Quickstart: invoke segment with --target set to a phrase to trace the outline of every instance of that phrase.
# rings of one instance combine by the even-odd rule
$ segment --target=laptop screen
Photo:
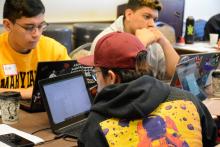
[[[43,85],[43,87],[48,104],[51,114],[54,123],[56,124],[72,118],[80,114],[90,110],[91,106],[91,104],[90,97],[87,90],[86,84],[82,75],[78,75],[78,76],[69,77],[65,79],[65,78],[61,80],[56,80],[53,82]]]

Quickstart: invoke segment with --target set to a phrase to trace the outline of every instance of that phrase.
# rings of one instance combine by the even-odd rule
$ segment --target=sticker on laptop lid
[[[3,68],[5,76],[17,75],[17,71],[16,64],[6,64],[2,66],[4,67]]]

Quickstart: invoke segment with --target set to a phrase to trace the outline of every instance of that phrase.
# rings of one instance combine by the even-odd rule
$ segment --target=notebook
[[[96,82],[94,78],[93,79],[92,71],[93,67],[86,67],[79,64],[78,64],[76,60],[66,60],[64,61],[51,61],[39,62],[37,67],[37,71],[36,75],[35,82],[33,89],[32,97],[29,99],[25,99],[20,101],[20,108],[29,112],[38,112],[45,111],[44,106],[42,102],[41,95],[39,90],[38,83],[39,80],[48,78],[55,77],[59,75],[75,72],[80,71],[84,71],[88,82],[89,87],[93,87],[96,86]]]
[[[77,139],[84,125],[89,112],[90,111],[92,98],[88,90],[88,86],[86,82],[84,74],[80,72],[73,73],[62,75],[52,78],[41,80],[39,82],[40,91],[42,95],[42,97],[49,120],[52,131],[56,134],[62,134],[71,136]]]
[[[207,96],[204,90],[205,87],[211,84],[211,80],[210,79],[211,75],[210,73],[214,70],[218,69],[219,67],[220,53],[201,53],[197,54],[192,54],[182,55],[178,64],[176,67],[176,70],[172,79],[170,85],[176,87],[189,91],[201,100],[204,100]]]

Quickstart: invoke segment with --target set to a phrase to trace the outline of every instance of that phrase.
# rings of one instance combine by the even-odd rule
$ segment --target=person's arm
[[[179,56],[171,44],[165,36],[155,27],[150,27],[152,28],[148,28],[138,29],[135,34],[146,47],[151,44],[154,43],[158,43],[162,47],[164,54],[165,58],[166,70],[166,74],[168,78],[171,78],[173,75],[175,71],[176,66],[179,60]]]
[[[33,87],[29,87],[31,88],[23,89],[12,89],[0,88],[0,92],[9,91],[13,91],[20,92],[22,97],[22,99],[30,99],[32,96]]]

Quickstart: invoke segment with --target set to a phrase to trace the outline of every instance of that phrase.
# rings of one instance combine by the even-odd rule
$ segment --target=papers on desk
[[[31,141],[35,144],[40,144],[38,143],[44,142],[44,140],[38,137],[27,133],[11,127],[5,124],[0,124],[0,135],[11,133],[14,133],[27,139]],[[0,142],[0,147],[6,147],[9,146],[5,144],[1,142]]]

